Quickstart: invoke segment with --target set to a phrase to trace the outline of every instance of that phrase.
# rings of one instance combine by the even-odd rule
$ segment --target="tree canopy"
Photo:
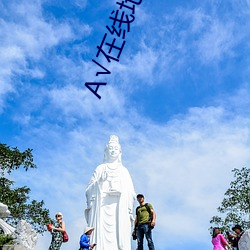
[[[30,168],[36,168],[36,166],[33,162],[33,160],[32,149],[28,149],[23,152],[20,151],[17,147],[11,148],[5,144],[0,144],[0,168],[1,166],[0,172],[2,176],[3,176],[6,171],[9,175],[13,170],[15,170],[23,166],[26,171]]]
[[[210,223],[219,227],[223,230],[230,231],[232,226],[236,224],[240,225],[246,229],[250,220],[250,168],[244,167],[241,169],[233,169],[232,171],[234,174],[234,180],[230,184],[230,188],[225,192],[223,200],[217,210],[223,216],[212,216]]]
[[[29,196],[31,190],[27,186],[19,187],[14,187],[14,181],[9,180],[5,175],[10,175],[12,171],[16,170],[22,167],[27,171],[29,169],[36,168],[36,166],[33,162],[33,158],[32,149],[28,149],[22,152],[16,147],[12,148],[6,145],[7,144],[0,144],[0,202],[1,202],[7,205],[11,213],[11,217],[5,218],[5,220],[14,227],[20,219],[25,220],[32,225],[36,232],[41,233],[46,230],[45,225],[53,220],[49,217],[49,210],[44,207],[44,201],[31,200]]]

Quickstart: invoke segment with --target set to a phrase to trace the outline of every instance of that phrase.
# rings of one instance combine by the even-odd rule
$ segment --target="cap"
[[[232,230],[239,229],[241,231],[243,231],[241,226],[237,224],[238,225],[235,225],[232,229]]]
[[[142,194],[137,194],[137,198],[141,197],[144,198],[144,195]]]

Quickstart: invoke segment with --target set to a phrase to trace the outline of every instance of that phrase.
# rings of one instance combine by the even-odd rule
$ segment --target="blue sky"
[[[15,180],[17,186],[26,185],[32,189],[31,198],[44,200],[52,215],[58,211],[63,212],[70,240],[62,249],[77,249],[79,238],[84,228],[85,188],[96,166],[103,161],[104,147],[111,133],[119,136],[123,152],[123,162],[130,172],[137,193],[144,193],[147,201],[152,203],[157,214],[157,224],[153,235],[157,250],[196,249],[212,249],[209,231],[209,219],[214,215],[232,178],[231,169],[249,166],[250,136],[250,86],[249,47],[250,31],[250,0],[156,1],[148,0],[135,7],[134,21],[125,39],[126,43],[119,59],[108,64],[103,55],[96,58],[97,49],[107,29],[105,25],[111,25],[110,13],[118,8],[117,1],[75,0],[68,2],[60,0],[8,1],[0,0],[0,134],[1,142],[21,149],[32,148],[38,168],[27,173],[19,170],[10,177]],[[93,81],[107,82],[107,86],[100,86],[98,92],[101,96],[100,100],[83,85]],[[38,241],[37,250],[47,249],[50,242],[50,233],[45,233]],[[95,76],[98,68],[91,60],[95,59],[110,70],[112,74]]]

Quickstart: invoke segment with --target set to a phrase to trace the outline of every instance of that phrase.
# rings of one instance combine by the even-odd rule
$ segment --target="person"
[[[139,206],[136,209],[136,217],[134,223],[134,230],[132,236],[136,235],[137,239],[138,246],[137,250],[143,250],[143,245],[144,235],[145,235],[148,245],[149,250],[155,250],[154,245],[152,237],[152,230],[155,225],[156,221],[156,214],[151,204],[149,203],[145,203],[143,194],[138,194],[137,197],[137,201],[139,202]],[[152,219],[149,223],[150,214],[147,207],[149,207],[152,217]]]
[[[98,166],[95,170],[86,189],[87,208],[85,210],[85,217],[88,225],[95,228],[91,236],[91,241],[97,243],[95,249],[98,250],[108,249],[131,250],[131,231],[134,219],[133,216],[133,207],[135,198],[135,194],[132,180],[128,171],[122,164],[121,157],[122,152],[118,137],[114,135],[111,135],[104,151],[104,163]]]
[[[84,231],[84,232],[80,238],[80,249],[78,250],[90,250],[94,248],[96,244],[97,243],[91,244],[90,243],[90,236],[92,232],[95,229],[91,227],[86,227]]]
[[[236,225],[231,229],[237,234],[230,234],[231,238],[232,236],[234,240],[233,243],[235,247],[235,249],[239,250],[239,248],[238,243],[240,239],[244,232],[241,226],[237,224],[238,225]]]
[[[61,212],[57,212],[55,216],[56,220],[56,221],[55,225],[51,225],[50,227],[50,231],[52,235],[52,238],[51,243],[49,249],[50,250],[60,250],[61,244],[62,246],[63,238],[63,234],[62,234],[66,229],[65,222],[62,220],[63,216]]]
[[[232,249],[231,245],[227,242],[225,238],[221,232],[220,228],[216,227],[214,229],[213,227],[212,241],[213,247],[214,245],[213,250],[223,250],[227,249],[224,247],[226,246],[230,249]]]
[[[229,244],[231,245],[233,250],[237,250],[237,242],[235,240],[235,235],[230,233],[227,231],[226,233]]]

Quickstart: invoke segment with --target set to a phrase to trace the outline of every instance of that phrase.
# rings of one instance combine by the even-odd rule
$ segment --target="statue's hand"
[[[87,208],[90,209],[91,208],[93,204],[92,200],[91,199],[87,205]]]
[[[95,195],[92,195],[88,201],[87,199],[87,209],[90,209],[92,206],[95,199]]]
[[[104,181],[107,179],[108,175],[106,171],[103,171],[101,180]]]

